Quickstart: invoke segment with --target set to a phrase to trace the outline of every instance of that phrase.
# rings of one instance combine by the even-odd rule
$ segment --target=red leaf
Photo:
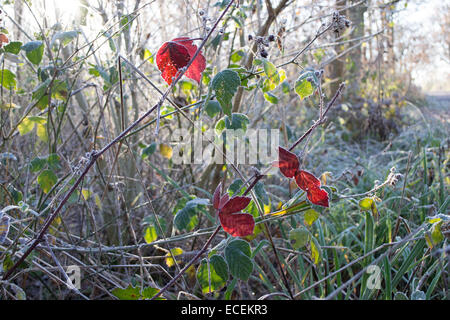
[[[310,188],[307,193],[307,196],[310,202],[314,204],[326,207],[329,207],[329,199],[328,194],[325,190],[316,187]]]
[[[226,215],[238,212],[246,208],[250,202],[251,198],[243,196],[237,196],[233,197],[227,201],[222,206],[222,201],[221,199],[220,209],[220,213]]]
[[[213,207],[218,210],[219,210],[221,191],[222,183],[219,183],[219,184],[216,189],[213,196]]]
[[[183,68],[189,63],[190,59],[190,55],[188,49],[184,46],[175,42],[171,41],[163,44],[157,53],[156,58],[156,62],[159,69],[162,73],[162,76],[166,82],[170,85],[172,82],[172,78],[178,74],[179,69]]]
[[[5,34],[1,33],[0,34],[0,48],[2,48],[4,43],[7,44],[9,43],[9,39],[8,38]]]
[[[299,169],[299,161],[297,156],[296,155],[281,147],[279,147],[279,160],[277,165],[282,173],[282,174],[288,178],[292,178],[295,176]]]
[[[181,68],[186,67],[197,50],[197,48],[193,43],[193,41],[186,37],[177,38],[163,44],[156,54],[156,62],[159,69],[162,73],[162,76],[169,85],[172,83],[172,78],[176,76]],[[200,52],[194,61],[190,66],[185,73],[187,77],[200,82],[202,73],[206,66],[206,61],[204,57]]]
[[[225,214],[221,212],[219,215],[220,222],[224,230],[232,236],[235,237],[244,237],[253,234],[255,223],[254,219],[252,215],[243,213],[229,214]]]
[[[200,83],[201,79],[201,74],[206,67],[206,60],[202,53],[200,52],[194,61],[188,69],[185,74],[189,78],[194,80]],[[194,45],[192,40],[187,37],[178,38],[171,40],[178,43],[186,47],[189,53],[191,58],[193,57],[198,48]]]
[[[296,182],[300,189],[304,191],[308,191],[309,189],[316,188],[320,188],[321,184],[320,180],[317,178],[312,174],[304,170],[299,170],[295,177]]]

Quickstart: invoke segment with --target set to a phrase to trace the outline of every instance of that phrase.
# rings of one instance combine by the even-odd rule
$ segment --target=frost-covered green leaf
[[[294,229],[289,232],[289,239],[294,241],[293,245],[292,245],[294,249],[298,249],[305,246],[311,238],[311,234],[310,233],[305,227],[301,226],[301,227]]]
[[[42,59],[44,50],[44,43],[41,41],[31,41],[22,46],[21,50],[24,50],[29,61],[38,66]]]
[[[210,118],[212,118],[218,114],[221,110],[220,103],[217,101],[213,100],[209,100],[205,105],[204,108],[207,114]]]
[[[4,51],[15,55],[19,54],[20,51],[22,46],[22,42],[18,41],[12,41],[3,47]]]
[[[215,291],[222,289],[225,285],[228,278],[228,269],[227,265],[225,261],[221,256],[217,255],[213,255],[209,261],[209,270],[208,267],[208,261],[205,259],[202,260],[197,270],[197,280],[201,287],[203,293],[207,293]]]
[[[295,92],[299,95],[302,100],[312,95],[318,86],[319,82],[319,80],[315,74],[316,73],[312,70],[304,70],[300,75],[298,79],[296,80],[295,85]]]
[[[224,113],[231,116],[232,106],[232,99],[237,90],[241,83],[241,81],[238,73],[232,70],[227,69],[218,73],[213,79],[210,88],[216,93],[216,98],[219,102],[221,106]]]
[[[45,170],[38,176],[37,181],[38,183],[44,192],[44,193],[48,193],[51,189],[57,182],[58,179],[56,175],[50,170]]]
[[[249,244],[245,241],[240,239],[232,240],[225,249],[225,258],[229,268],[230,272],[233,276],[238,278],[244,281],[248,280],[253,269],[253,263],[251,259],[251,249]]]
[[[0,74],[1,86],[9,90],[14,90],[16,87],[16,76],[14,73],[7,69],[4,69],[0,71]]]
[[[273,104],[277,104],[279,102],[279,98],[275,95],[270,92],[265,92],[264,95],[265,100],[266,100],[271,103]]]

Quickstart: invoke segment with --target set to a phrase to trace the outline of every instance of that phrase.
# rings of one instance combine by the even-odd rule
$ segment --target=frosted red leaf
[[[158,68],[161,72],[161,74],[165,81],[170,85],[172,82],[172,78],[177,76],[179,71],[184,67],[187,66],[197,50],[197,48],[193,43],[193,41],[186,37],[177,38],[163,44],[158,51],[156,57],[156,61]],[[194,61],[184,74],[188,77],[200,83],[201,75],[206,66],[206,61],[204,57],[200,52]]]
[[[235,196],[230,199],[220,207],[220,213],[226,214],[230,214],[238,212],[246,208],[252,199],[248,197],[239,196]]]
[[[194,61],[188,69],[185,74],[189,78],[194,80],[200,83],[201,79],[201,74],[206,67],[206,60],[202,53],[200,52]],[[186,47],[189,53],[191,58],[193,57],[197,50],[197,46],[193,44],[193,41],[186,37],[178,38],[171,40],[180,44]]]
[[[295,176],[299,169],[299,161],[297,156],[293,153],[281,147],[279,147],[279,160],[276,166],[279,167],[282,174],[288,178],[292,178]]]
[[[226,232],[235,237],[244,237],[253,234],[255,223],[253,216],[249,214],[244,213],[240,213],[228,214],[220,213],[219,218],[222,226]]]
[[[220,223],[226,232],[235,237],[242,237],[253,234],[255,223],[253,216],[245,213],[237,213],[246,208],[251,201],[251,197],[240,196],[236,196],[229,198],[228,194],[221,195],[221,182],[216,188],[213,197],[213,207],[216,209],[219,216]]]
[[[329,207],[329,200],[328,193],[324,190],[320,188],[312,187],[314,188],[309,189],[307,193],[307,196],[310,202],[314,204],[326,207]]]
[[[320,180],[317,178],[312,174],[304,170],[299,170],[299,171],[295,177],[296,182],[300,189],[307,191],[312,188],[317,187],[315,188],[320,188],[321,184]]]

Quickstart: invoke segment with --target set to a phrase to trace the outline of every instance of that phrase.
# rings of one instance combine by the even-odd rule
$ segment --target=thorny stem
[[[173,87],[176,85],[187,70],[195,60],[223,17],[235,1],[231,0],[227,7],[226,7],[202,42],[198,47],[197,50],[187,65],[178,75],[162,96],[156,105],[155,105],[134,122],[109,143],[99,151],[93,150],[90,155],[90,159],[88,163],[80,176],[66,194],[56,209],[47,219],[41,230],[31,245],[19,259],[3,276],[3,280],[7,280],[10,276],[25,260],[42,240],[51,224],[58,215],[61,210],[72,194],[78,187],[90,169],[96,162],[97,159],[118,142],[154,111],[161,106],[171,92]]]

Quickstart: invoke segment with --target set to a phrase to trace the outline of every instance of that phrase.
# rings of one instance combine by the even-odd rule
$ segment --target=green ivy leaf
[[[240,279],[244,281],[248,280],[253,269],[253,263],[251,259],[251,250],[250,245],[245,241],[240,239],[236,239],[231,241],[225,249],[225,258],[228,265],[230,271],[233,276]]]
[[[213,79],[211,83],[210,89],[215,90],[216,98],[220,104],[224,113],[231,116],[232,107],[232,103],[231,101],[233,97],[241,83],[241,81],[238,73],[232,70],[227,69],[218,73]]]

